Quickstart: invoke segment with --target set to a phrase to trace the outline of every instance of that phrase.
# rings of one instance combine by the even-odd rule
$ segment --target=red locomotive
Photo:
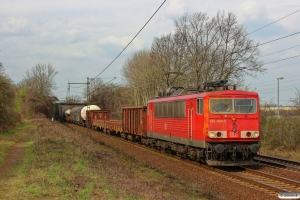
[[[149,100],[147,106],[131,107],[127,107],[123,108],[123,121],[111,120],[109,111],[105,110],[87,111],[87,116],[86,126],[94,129],[103,131],[107,133],[119,135],[125,139],[141,142],[143,144],[184,157],[189,157],[190,159],[205,163],[212,166],[224,166],[247,165],[252,164],[252,159],[258,152],[260,147],[259,120],[259,98],[256,92],[237,91],[234,86],[227,85],[227,80],[222,80],[204,84],[204,90],[177,88],[170,88],[166,96]],[[234,87],[230,91],[229,87]]]
[[[256,92],[237,91],[234,86],[234,90],[230,90],[226,80],[206,83],[204,91],[192,90],[188,90],[181,88],[174,88],[169,97],[153,99],[148,102],[147,127],[147,138],[146,143],[152,145],[154,142],[159,148],[166,149],[185,157],[187,156],[194,160],[201,161],[213,166],[222,166],[245,165],[252,164],[252,158],[258,153],[260,146],[259,123],[259,98]],[[223,90],[215,90],[221,86]]]

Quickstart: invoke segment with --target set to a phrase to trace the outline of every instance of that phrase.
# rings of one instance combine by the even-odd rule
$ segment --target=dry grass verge
[[[92,199],[212,199],[211,196],[199,193],[196,189],[182,182],[139,163],[135,160],[124,155],[110,148],[94,142],[84,135],[77,133],[66,127],[58,123],[45,120],[39,120],[40,125],[33,136],[31,141],[27,142],[26,154],[22,163],[17,169],[14,175],[4,181],[0,181],[2,188],[0,192],[0,196],[5,199]]]
[[[269,147],[263,146],[262,147],[259,154],[273,157],[283,158],[282,159],[292,160],[298,162],[300,162],[300,152],[298,151],[292,151],[277,149],[273,149]]]
[[[30,136],[35,129],[37,125],[29,121],[24,121],[14,129],[0,134],[0,166],[2,166],[5,157],[8,151],[8,149],[12,147],[16,142],[23,141],[27,141]]]

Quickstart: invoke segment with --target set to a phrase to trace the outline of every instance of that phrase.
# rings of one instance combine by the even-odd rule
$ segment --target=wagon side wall
[[[134,135],[137,135],[145,137],[146,136],[147,128],[147,107],[145,106],[140,106],[136,107],[124,107],[123,110],[123,120],[122,118],[123,124],[123,131]]]

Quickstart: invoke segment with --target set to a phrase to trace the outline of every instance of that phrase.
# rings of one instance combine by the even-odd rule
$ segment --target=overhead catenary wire
[[[70,86],[70,88],[80,88],[85,87],[86,84],[85,83],[81,86],[76,86],[78,87],[74,86]],[[105,78],[100,78],[102,79],[106,79],[115,78],[117,77],[109,77]],[[93,81],[95,79],[94,77]]]
[[[121,55],[132,42],[143,29],[151,19],[165,2],[165,0],[152,16],[139,32],[136,35],[127,45],[115,58],[112,62],[97,75],[94,79],[101,75],[107,68],[111,66],[114,61]],[[273,22],[260,28],[255,30],[248,34],[251,34],[262,29],[275,23],[291,15],[296,13],[300,10],[297,11],[292,13]],[[273,42],[274,42],[281,39],[294,35],[300,33],[299,31],[298,33],[296,33],[280,38],[264,43],[258,45],[258,46]],[[265,64],[268,64],[277,62],[293,58],[300,56],[299,54],[298,56],[296,56],[279,60],[273,61]],[[80,86],[78,87],[71,87],[74,88],[80,88],[85,86]],[[271,54],[269,54],[262,56],[262,57],[270,55]],[[287,48],[289,49],[297,47],[296,45],[295,47]],[[273,52],[272,54],[279,53],[277,52]],[[281,52],[285,50],[283,50],[282,50],[278,52]],[[299,44],[298,46],[300,46]],[[288,49],[284,49],[286,50]]]
[[[56,93],[63,93],[68,91],[59,91],[57,92],[53,92]]]
[[[265,65],[281,61],[290,59],[295,58],[300,56],[300,55],[296,55],[298,56],[293,56],[288,58],[284,58],[280,60],[273,61],[266,63],[263,64]],[[268,70],[271,70],[283,67],[286,67],[300,63],[300,62],[296,62],[294,63],[286,65],[283,65],[281,66],[268,68]],[[294,47],[288,48],[289,49],[296,47],[295,45]],[[282,51],[286,50],[288,49],[284,49],[285,50],[280,50]],[[300,45],[296,45],[299,46],[300,46]],[[276,53],[277,53],[277,52],[273,52]],[[277,51],[279,52],[281,51]]]
[[[291,81],[285,81],[287,82],[283,82],[280,86],[281,89],[284,89],[294,87],[298,87],[296,86],[300,84],[298,83],[297,85],[297,82],[293,82],[292,84],[286,84]],[[273,91],[271,90],[277,91],[277,87],[270,87],[272,88],[268,87],[270,88],[263,88],[262,90],[266,91],[267,92]],[[261,89],[261,87],[257,88],[260,89]],[[278,84],[274,84],[272,85],[276,85]]]
[[[291,100],[292,99],[294,98],[289,98],[291,99],[281,99],[278,101],[283,102],[287,102]],[[262,98],[264,98],[263,95]],[[260,97],[261,97],[261,96],[260,95]],[[266,102],[266,101],[265,100],[265,102]]]
[[[270,85],[274,85],[275,83],[274,82],[278,80],[276,79],[277,80],[274,80],[270,81],[265,83],[267,84],[259,84],[259,88],[269,87]],[[286,81],[280,81],[285,83],[290,82],[294,82],[295,85],[298,85],[296,84],[300,85],[300,82],[299,83],[296,81],[300,81],[300,80],[298,79],[300,78],[295,77],[297,78],[285,80]],[[256,85],[258,85],[257,83]]]
[[[294,33],[283,37],[272,40],[258,45],[256,47],[260,46],[273,42],[286,38],[300,33],[300,31],[295,33]]]
[[[259,44],[256,46],[255,47],[261,46],[266,44],[274,42],[288,37],[299,34],[300,32],[296,32],[296,33],[291,34],[283,37],[272,40],[261,44]],[[287,17],[300,11],[300,10],[298,10],[294,12],[273,22],[260,28],[256,30],[251,32],[252,33],[246,34],[248,35],[264,28]],[[266,63],[263,64],[269,64],[285,60],[291,59],[297,57],[299,57],[300,55],[296,55],[298,56],[295,56],[283,59],[270,62]],[[279,52],[293,48],[300,46],[300,45],[296,45],[298,46],[293,46],[293,47],[278,51]],[[276,52],[262,56],[260,57],[262,57],[276,53],[278,52]],[[244,67],[242,68],[246,68],[248,67]]]
[[[296,89],[300,87],[300,82],[295,82],[291,84],[286,84],[286,83],[291,81],[288,81],[284,82],[280,85],[280,89],[284,91],[288,91],[294,89]],[[277,86],[277,84],[273,84],[273,87],[268,86],[268,88],[263,88],[261,87],[255,89],[258,91],[258,92],[263,94],[276,93],[278,89]]]
[[[265,57],[271,55],[281,52],[285,51],[286,50],[292,49],[300,46],[300,45],[297,45],[295,46],[281,50],[274,52],[264,55],[260,56],[259,58]]]
[[[260,30],[277,22],[283,19],[296,13],[300,11],[300,10],[298,10],[294,12],[279,19],[271,23],[264,26],[253,31],[246,35],[249,35]],[[299,33],[300,32],[295,33],[290,35],[275,39],[275,40],[270,41],[257,45],[259,46],[273,42],[277,41],[278,40],[289,37],[293,35],[295,35]],[[298,46],[294,46],[290,48],[286,49],[276,52],[271,53],[266,55],[260,56],[262,57],[274,54],[280,52],[293,48],[300,46],[300,45],[296,45]],[[299,56],[295,56],[293,57],[292,57],[284,59],[274,61],[267,63],[264,64],[269,64],[285,60],[297,57]],[[278,68],[280,67],[274,67],[276,68],[271,68],[273,69]],[[260,85],[262,84],[258,83],[256,83]],[[292,63],[291,65],[293,65]],[[287,66],[289,66],[288,64]]]
[[[289,92],[292,90],[298,89],[295,87],[289,86],[291,87],[285,88],[284,89],[285,90],[280,91],[280,93],[284,93]],[[277,92],[277,88],[273,90],[269,90],[265,92],[261,92],[261,93],[266,94],[277,94],[276,90]],[[280,88],[282,89],[284,88]]]
[[[70,88],[81,88],[86,86],[86,83],[85,83],[81,86],[76,86],[78,87],[70,86]]]
[[[76,93],[85,95],[85,92],[72,91],[72,93]],[[118,77],[114,77],[113,79],[105,83],[104,85],[106,85],[116,79]],[[59,92],[54,92],[57,93],[68,92],[66,91],[63,91]],[[91,93],[95,91],[96,89],[93,91],[88,93]],[[77,87],[70,87],[73,88],[79,88]]]
[[[273,61],[266,63],[264,63],[264,65],[278,62],[290,59],[295,58],[300,56],[300,55],[295,55],[297,56],[293,56],[291,57],[285,58],[278,60]],[[252,66],[240,67],[243,69],[254,67],[257,65],[254,65]]]
[[[294,56],[282,59],[269,62],[267,63],[263,63],[265,64],[269,64],[278,62],[290,59],[295,58],[300,56],[300,54],[295,56]]]
[[[133,38],[124,48],[108,65],[96,76],[92,80],[96,79],[99,76],[109,67],[110,67],[113,62],[122,54],[133,41],[139,34],[150,21],[163,5],[166,1],[167,0],[165,0],[154,13],[144,25],[139,31]],[[251,34],[260,30],[277,22],[300,11],[300,10],[298,10],[294,12],[279,19],[271,23],[264,26],[253,31],[248,34],[247,35]],[[296,34],[300,33],[300,32],[298,32],[287,36],[263,43],[258,45],[259,46],[276,41],[284,38],[289,37]],[[85,86],[83,85],[84,86],[74,87],[71,88],[81,88]],[[290,48],[295,48],[293,47],[292,47]],[[268,56],[266,55],[265,55],[263,56]],[[283,49],[282,51],[284,51]]]
[[[294,12],[279,19],[275,21],[264,26],[253,31],[247,34],[249,35],[262,29],[275,23],[283,19],[296,13],[300,11],[300,10],[298,10]]]
[[[273,79],[275,80],[266,81],[253,84],[254,85],[261,85],[261,83],[265,83],[274,82],[278,80],[276,79],[277,80]],[[293,76],[285,77],[286,79],[289,78],[295,77],[299,77],[300,75],[297,75]]]
[[[272,67],[267,70],[270,70],[276,69],[289,66],[297,64],[299,64],[300,62],[295,62],[297,63],[294,63],[286,65],[276,67]]]
[[[104,86],[108,84],[117,78],[115,76],[113,79],[105,83],[103,83],[105,84],[101,86]],[[99,89],[99,85],[98,87],[93,90],[94,91],[89,92],[89,94],[93,93],[94,92],[98,89]]]
[[[114,61],[122,54],[133,41],[139,34],[150,21],[159,10],[163,5],[166,1],[167,0],[164,0],[164,1],[154,13],[143,26],[133,38],[123,49],[108,65],[96,76],[95,75],[94,79],[101,75],[107,68],[111,66]]]

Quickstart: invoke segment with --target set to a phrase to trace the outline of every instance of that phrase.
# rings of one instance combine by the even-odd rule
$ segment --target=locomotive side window
[[[174,117],[180,118],[184,118],[186,113],[185,110],[186,112],[186,102],[184,101],[176,101],[172,103],[176,103],[174,105]]]
[[[203,99],[197,99],[197,114],[203,114]]]
[[[154,117],[161,117],[178,118],[184,118],[185,116],[185,112],[186,106],[185,101],[173,101],[175,102],[170,102],[154,103]]]
[[[155,103],[154,106],[154,117],[158,117],[161,116],[161,111],[160,113],[161,107],[161,103]]]
[[[162,103],[163,108],[162,113],[163,113],[162,116],[167,117],[168,117],[168,105],[167,104],[169,103],[165,102],[167,103]]]
[[[167,115],[165,116],[170,117],[174,116],[173,115],[173,109],[174,105],[173,107],[173,102],[168,102],[166,103],[167,107]]]

